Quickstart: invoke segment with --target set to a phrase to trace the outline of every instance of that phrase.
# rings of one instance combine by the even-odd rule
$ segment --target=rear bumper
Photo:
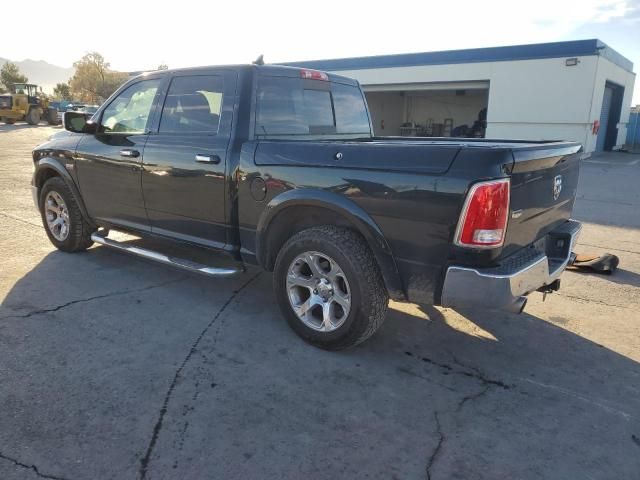
[[[524,307],[524,296],[543,287],[550,285],[558,279],[568,264],[581,227],[579,222],[569,220],[543,238],[506,259],[499,267],[473,269],[456,265],[448,267],[443,286],[441,304],[448,307],[475,307],[519,311]]]

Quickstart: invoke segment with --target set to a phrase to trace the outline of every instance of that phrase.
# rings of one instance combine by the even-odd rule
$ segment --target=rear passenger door
[[[171,80],[162,108],[157,130],[150,135],[145,146],[142,179],[143,194],[152,232],[216,248],[223,248],[226,243],[227,219],[225,213],[225,174],[232,127],[237,75],[234,71],[216,71],[201,75],[175,74]]]

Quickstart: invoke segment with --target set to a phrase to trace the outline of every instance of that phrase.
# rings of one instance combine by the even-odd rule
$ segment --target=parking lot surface
[[[463,311],[394,303],[381,330],[365,344],[346,352],[330,353],[305,345],[287,326],[273,300],[270,274],[252,270],[232,280],[202,278],[97,246],[80,255],[57,252],[48,241],[30,196],[31,149],[60,128],[0,125],[0,471],[0,479],[359,479],[638,479],[640,472],[640,156],[620,153],[592,157],[583,164],[575,217],[585,223],[578,247],[580,252],[610,252],[620,256],[620,269],[613,277],[565,272],[561,291],[545,299],[536,292],[522,315],[484,311]]]

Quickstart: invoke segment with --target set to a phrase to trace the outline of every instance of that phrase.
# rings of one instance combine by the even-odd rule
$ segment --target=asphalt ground
[[[533,293],[524,314],[454,310],[393,303],[383,328],[365,344],[346,352],[330,353],[307,346],[290,330],[273,302],[271,274],[252,270],[230,281],[199,277],[97,246],[80,255],[57,252],[48,241],[30,195],[31,149],[58,129],[50,126],[0,125],[0,479],[381,479],[640,479],[640,155],[618,153],[589,158],[583,166],[575,217],[585,223],[578,247],[579,252],[612,252],[620,257],[620,270],[612,276],[565,272],[561,291],[545,298]]]

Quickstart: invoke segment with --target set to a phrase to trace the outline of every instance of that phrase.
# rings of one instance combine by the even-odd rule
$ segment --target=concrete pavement
[[[30,198],[31,149],[58,128],[0,125],[0,381],[0,479],[279,479],[284,478],[517,479],[636,479],[640,470],[640,161],[640,155],[610,154],[590,159],[583,166],[576,217],[586,222],[579,244],[581,251],[608,251],[621,257],[621,270],[611,277],[566,272],[561,291],[546,298],[534,293],[523,315],[478,311],[462,311],[393,303],[381,331],[360,347],[341,353],[324,352],[306,345],[291,332],[274,304],[270,274],[252,270],[234,280],[214,280],[195,276],[98,247],[73,255],[56,251],[48,241]]]

